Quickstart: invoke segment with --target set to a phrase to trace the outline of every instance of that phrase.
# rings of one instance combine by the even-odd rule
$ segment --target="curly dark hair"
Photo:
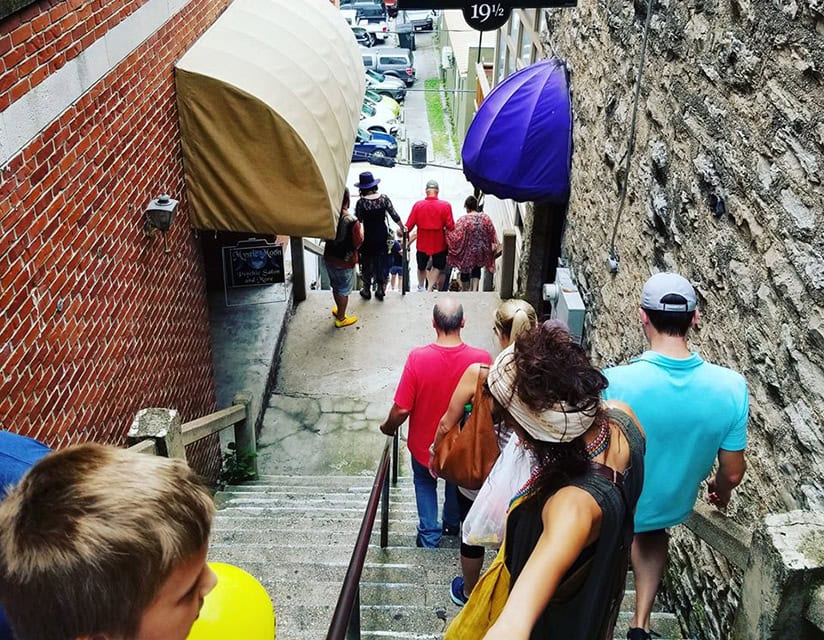
[[[521,334],[514,343],[515,387],[520,399],[535,412],[544,411],[562,402],[599,418],[601,412],[601,393],[609,384],[604,375],[592,365],[583,349],[571,340],[569,333],[561,327],[544,325],[533,328]],[[496,413],[502,418],[503,425],[517,432],[524,445],[532,451],[539,472],[535,480],[533,497],[540,498],[542,502],[552,494],[586,471],[588,463],[582,438],[577,438],[569,442],[557,443],[538,440],[529,435],[500,404],[496,403]]]

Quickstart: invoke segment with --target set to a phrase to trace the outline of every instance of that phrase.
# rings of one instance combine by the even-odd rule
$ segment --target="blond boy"
[[[84,444],[50,454],[35,465],[0,505],[0,599],[18,640],[185,640],[206,596],[217,580],[205,561],[214,508],[208,489],[184,461],[168,459],[95,444]]]

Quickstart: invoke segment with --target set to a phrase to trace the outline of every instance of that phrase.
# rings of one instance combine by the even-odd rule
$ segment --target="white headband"
[[[538,413],[527,406],[516,392],[515,384],[514,343],[502,351],[490,368],[487,378],[487,385],[492,395],[510,414],[523,429],[537,440],[548,442],[568,442],[582,435],[594,423],[595,413],[589,415],[582,411],[565,407],[563,403],[558,403],[551,408]]]

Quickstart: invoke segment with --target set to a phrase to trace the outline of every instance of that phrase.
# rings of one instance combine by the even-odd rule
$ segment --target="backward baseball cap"
[[[662,272],[654,275],[647,280],[642,290],[641,301],[641,307],[646,310],[673,312],[690,312],[695,310],[697,305],[697,298],[694,288],[687,279],[678,274],[670,272]],[[662,302],[668,296],[678,296],[684,300],[670,300]]]
[[[439,190],[439,186],[437,181],[433,179],[430,179],[426,184],[426,190]]]

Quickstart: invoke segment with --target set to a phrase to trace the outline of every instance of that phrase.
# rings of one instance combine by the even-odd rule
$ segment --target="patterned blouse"
[[[464,273],[468,272],[477,267],[486,267],[489,271],[494,271],[495,253],[498,242],[497,235],[493,224],[488,215],[480,212],[470,212],[458,219],[455,224],[455,228],[447,233],[448,255],[449,264]]]

